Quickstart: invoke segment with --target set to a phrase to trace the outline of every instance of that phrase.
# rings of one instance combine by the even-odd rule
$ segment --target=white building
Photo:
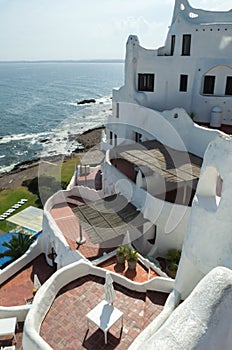
[[[157,111],[169,110],[178,107],[184,108],[188,114],[194,117],[194,121],[215,127],[219,127],[223,124],[232,125],[232,10],[228,12],[212,12],[192,8],[186,0],[176,0],[172,20],[164,46],[154,50],[149,50],[140,46],[138,37],[134,35],[129,36],[126,47],[125,74],[125,82],[123,87],[113,92],[113,119],[108,123],[107,138],[115,145],[115,139],[125,138],[138,141],[149,137],[147,130],[143,130],[143,125],[134,125],[134,117],[132,113],[121,109],[121,104],[125,102],[134,104]],[[132,125],[125,130],[114,125],[115,118],[124,118],[126,113],[127,119]]]

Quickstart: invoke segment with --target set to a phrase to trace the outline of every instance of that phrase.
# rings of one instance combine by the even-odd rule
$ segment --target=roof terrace
[[[132,291],[118,284],[114,283],[115,292],[116,296],[114,302],[114,306],[124,313],[123,330],[121,333],[121,321],[117,322],[108,332],[108,342],[105,346],[103,332],[92,324],[87,332],[86,314],[97,305],[100,301],[104,299],[104,278],[90,275],[78,279],[67,285],[59,292],[50,309],[42,325],[40,334],[45,341],[55,350],[62,349],[127,349],[137,336],[162,310],[168,294],[148,291],[143,293]]]

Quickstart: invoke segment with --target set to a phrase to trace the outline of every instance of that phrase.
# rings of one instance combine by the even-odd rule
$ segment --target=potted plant
[[[137,262],[138,258],[138,251],[132,248],[128,248],[126,256],[126,259],[128,263],[128,269],[132,270],[136,269]]]
[[[176,249],[170,249],[168,251],[166,259],[167,263],[166,268],[168,273],[170,277],[175,278],[178,267],[179,262],[181,254],[181,251],[180,251]]]
[[[119,264],[124,264],[125,262],[127,251],[127,247],[124,245],[122,245],[118,247],[116,253],[116,257],[118,265]]]

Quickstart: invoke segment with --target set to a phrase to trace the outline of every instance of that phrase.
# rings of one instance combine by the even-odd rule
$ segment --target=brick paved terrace
[[[30,301],[33,300],[33,278],[36,273],[42,285],[51,275],[54,271],[52,267],[47,264],[44,254],[41,254],[35,259],[14,275],[4,283],[0,287],[0,306],[15,306],[24,305],[26,300]],[[16,332],[16,350],[22,350],[23,322],[18,322]],[[13,341],[12,337],[4,337],[0,339],[0,346],[11,346]]]
[[[108,342],[105,346],[104,339],[104,333],[93,324],[91,323],[88,331],[87,329],[86,314],[97,305],[100,301],[104,299],[104,279],[99,277],[90,275],[78,279],[69,284],[59,292],[42,324],[40,334],[47,343],[55,350],[64,349],[68,350],[79,349],[92,349],[96,350],[101,349],[117,349],[126,350],[137,336],[162,310],[168,295],[163,293],[147,291],[147,293],[141,293],[129,290],[115,283],[114,284],[115,292],[116,296],[114,302],[114,306],[124,313],[123,329],[121,333],[121,320],[117,321],[108,332]]]

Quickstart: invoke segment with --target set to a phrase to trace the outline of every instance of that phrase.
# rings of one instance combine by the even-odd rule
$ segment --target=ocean
[[[71,154],[78,146],[77,142],[73,141],[71,136],[99,126],[105,123],[109,114],[111,114],[112,90],[123,85],[124,63],[54,62],[19,63],[0,63],[0,173],[9,171],[22,162],[38,159],[42,157]],[[86,99],[95,99],[96,103],[76,104]]]

